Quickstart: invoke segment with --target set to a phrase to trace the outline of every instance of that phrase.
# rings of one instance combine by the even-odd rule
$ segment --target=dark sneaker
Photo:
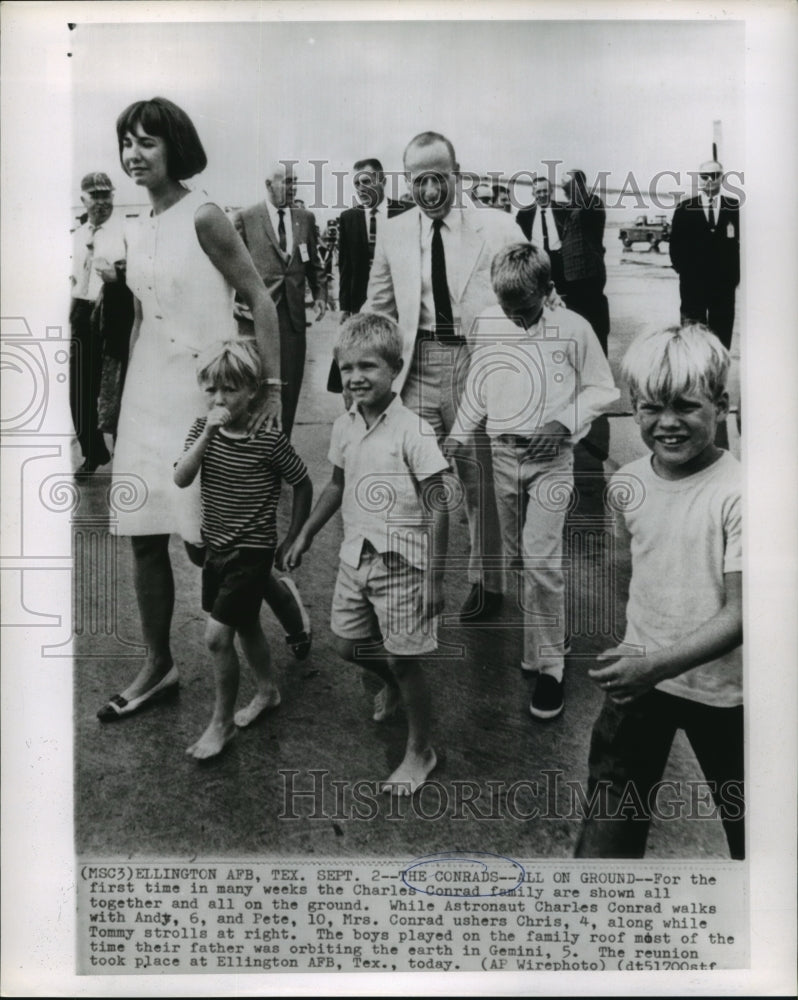
[[[85,459],[74,474],[74,478],[78,480],[86,479],[98,469],[103,466],[109,463],[112,456],[105,447],[91,459]]]
[[[503,594],[486,590],[482,584],[474,584],[460,611],[460,624],[475,624],[492,621],[499,613],[503,600]]]
[[[563,683],[555,679],[552,675],[543,673],[538,675],[534,693],[529,708],[530,713],[535,717],[541,719],[550,719],[559,715],[562,711],[564,706],[563,693]]]
[[[295,583],[290,577],[284,576],[278,581],[291,593],[301,620],[301,629],[294,633],[286,635],[286,642],[290,651],[297,660],[304,660],[310,652],[312,641],[312,634],[309,616]]]

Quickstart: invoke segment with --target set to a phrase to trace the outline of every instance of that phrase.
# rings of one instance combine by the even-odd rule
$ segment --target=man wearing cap
[[[113,185],[105,172],[93,172],[86,175],[81,182],[81,201],[86,211],[87,220],[73,234],[70,323],[71,333],[70,368],[70,409],[83,460],[75,475],[80,477],[89,475],[111,458],[98,425],[98,402],[102,364],[102,345],[100,335],[92,321],[92,314],[105,284],[124,283],[124,270],[126,251],[121,222],[113,216]]]
[[[720,193],[723,177],[723,168],[719,162],[713,160],[702,163],[699,169],[699,195],[682,200],[674,212],[669,246],[672,265],[679,275],[682,322],[699,322],[707,325],[728,349],[731,343],[735,310],[735,292],[740,276],[740,239],[739,202]]]

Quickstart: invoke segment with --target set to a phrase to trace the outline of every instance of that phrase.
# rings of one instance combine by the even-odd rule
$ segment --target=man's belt
[[[436,341],[440,343],[447,344],[457,345],[465,343],[465,338],[451,331],[442,331],[423,329],[418,329],[416,338],[417,342],[426,341]]]

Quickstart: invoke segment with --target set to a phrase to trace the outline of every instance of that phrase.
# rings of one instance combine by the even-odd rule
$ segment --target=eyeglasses
[[[714,172],[712,173],[702,173],[698,175],[702,181],[713,180],[719,180],[722,174]]]

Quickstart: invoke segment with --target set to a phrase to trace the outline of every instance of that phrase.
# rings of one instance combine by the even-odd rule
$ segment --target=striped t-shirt
[[[277,544],[276,511],[282,479],[294,486],[307,476],[307,469],[282,431],[266,430],[263,423],[254,435],[243,438],[230,438],[221,429],[213,436],[204,454],[201,469],[202,534],[204,541],[215,548],[232,548],[251,547],[274,548]],[[188,450],[201,434],[207,419],[203,417],[195,421],[186,439],[184,451]]]

